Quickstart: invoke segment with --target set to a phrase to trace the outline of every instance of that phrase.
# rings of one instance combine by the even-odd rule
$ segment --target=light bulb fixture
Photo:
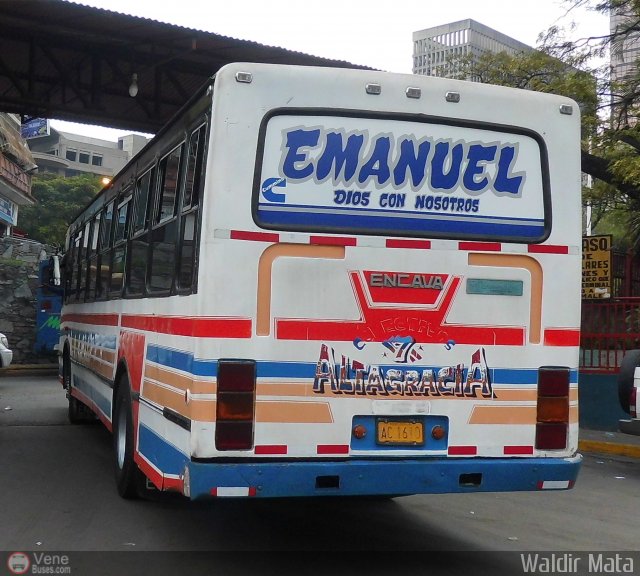
[[[131,83],[129,87],[129,95],[133,98],[134,96],[135,98],[138,93],[138,84],[137,80],[138,78],[137,73],[133,73],[131,79]]]

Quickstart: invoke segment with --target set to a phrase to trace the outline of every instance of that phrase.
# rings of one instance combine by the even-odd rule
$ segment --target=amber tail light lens
[[[567,448],[569,420],[570,369],[566,367],[550,367],[540,367],[538,373],[538,385],[536,435],[535,447],[540,450],[558,450]]]
[[[218,362],[215,443],[218,450],[248,450],[253,448],[255,413],[256,379],[256,363],[252,360],[223,359]]]

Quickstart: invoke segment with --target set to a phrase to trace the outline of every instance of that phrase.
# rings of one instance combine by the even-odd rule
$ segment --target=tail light
[[[629,406],[630,408],[629,413],[632,418],[638,418],[637,411],[637,394],[638,388],[634,387],[630,391]]]
[[[218,450],[247,450],[253,448],[253,442],[255,415],[256,367],[255,360],[220,360],[218,364],[215,443]]]
[[[538,373],[537,419],[536,428],[536,448],[542,450],[552,450],[565,449],[567,445],[569,418],[569,406],[570,372],[568,367],[540,367]]]

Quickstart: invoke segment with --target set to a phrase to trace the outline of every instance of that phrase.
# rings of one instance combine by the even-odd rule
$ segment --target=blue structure
[[[52,286],[49,280],[52,274],[53,259],[40,261],[39,268],[39,283],[36,295],[36,328],[35,353],[42,355],[52,355],[57,353],[57,348],[60,332],[60,317],[63,289]]]

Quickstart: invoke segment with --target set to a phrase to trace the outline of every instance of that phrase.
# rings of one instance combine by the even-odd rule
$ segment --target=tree
[[[576,100],[581,107],[582,131],[581,171],[593,178],[593,186],[584,189],[583,200],[592,207],[595,225],[607,220],[616,220],[616,226],[620,228],[620,213],[624,214],[627,222],[626,231],[622,236],[627,244],[640,245],[640,218],[634,215],[640,213],[640,60],[631,68],[632,73],[614,82],[610,79],[610,67],[606,55],[619,49],[626,43],[636,40],[640,47],[640,0],[565,0],[568,18],[576,8],[584,8],[608,14],[611,9],[624,15],[623,21],[610,34],[571,41],[567,40],[565,28],[553,26],[540,36],[537,51],[510,56],[505,53],[484,55],[477,60],[467,59],[457,65],[460,77],[474,78],[480,81],[566,95]]]
[[[20,229],[27,233],[29,237],[43,243],[55,246],[63,246],[67,229],[72,220],[82,208],[88,204],[102,187],[99,177],[94,175],[82,175],[66,178],[50,174],[35,175],[32,180],[32,193],[36,200],[36,205],[21,207],[19,215],[19,223]]]

